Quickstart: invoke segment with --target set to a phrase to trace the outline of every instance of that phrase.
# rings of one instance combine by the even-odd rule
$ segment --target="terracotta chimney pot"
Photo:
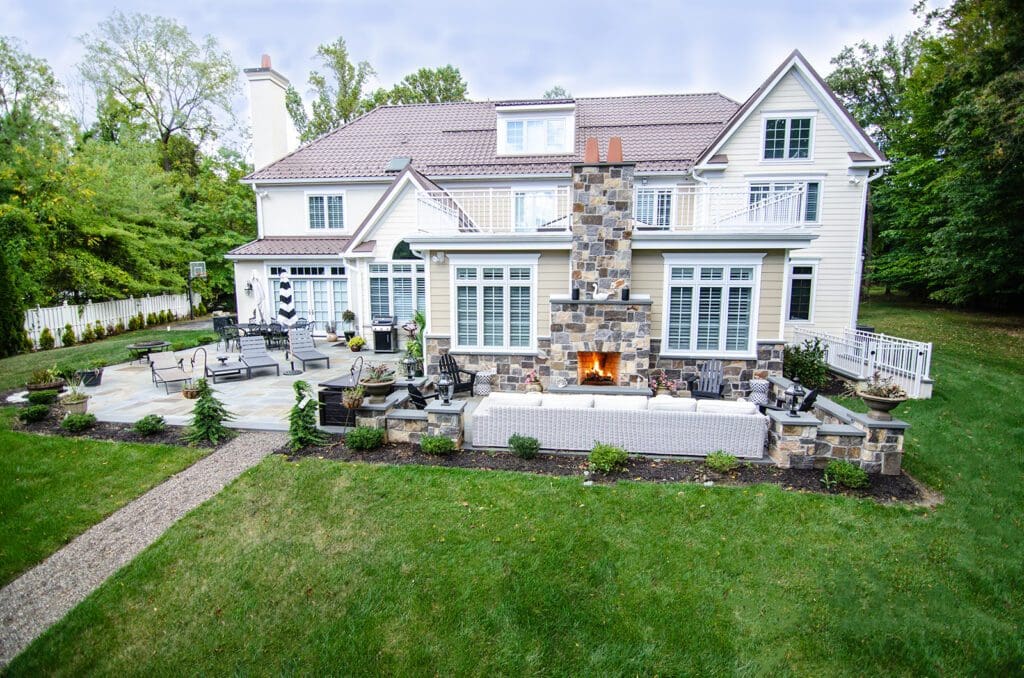
[[[616,136],[609,139],[607,159],[607,163],[623,163],[622,139]]]
[[[261,57],[261,68],[266,69],[270,69],[272,68],[270,55],[264,53]]]
[[[600,163],[600,158],[599,149],[597,139],[592,136],[585,141],[584,158],[584,163]]]

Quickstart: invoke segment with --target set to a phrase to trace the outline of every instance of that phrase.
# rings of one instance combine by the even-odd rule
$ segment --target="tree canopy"
[[[562,99],[571,98],[572,95],[566,89],[560,85],[555,85],[543,93],[543,99]]]

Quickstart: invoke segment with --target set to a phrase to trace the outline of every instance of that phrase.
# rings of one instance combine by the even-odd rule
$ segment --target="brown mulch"
[[[342,436],[333,435],[323,447],[309,447],[294,453],[284,447],[277,451],[292,460],[312,457],[332,460],[399,465],[413,464],[471,469],[513,471],[556,476],[575,476],[598,483],[613,483],[623,480],[663,483],[668,482],[709,483],[717,485],[742,486],[764,483],[777,485],[787,490],[828,494],[839,494],[885,502],[919,502],[925,498],[917,483],[904,473],[898,476],[869,475],[870,487],[860,490],[827,490],[821,481],[822,470],[782,469],[766,464],[742,464],[736,471],[723,475],[710,471],[703,462],[630,457],[626,471],[607,475],[598,473],[584,475],[589,463],[584,455],[543,453],[530,460],[522,459],[506,451],[460,450],[450,455],[440,456],[426,454],[415,444],[387,444],[371,452],[346,449]]]
[[[163,444],[181,446],[189,446],[188,442],[183,439],[186,427],[168,425],[165,431],[159,434],[145,435],[136,432],[130,424],[107,422],[97,422],[94,427],[80,432],[72,433],[60,427],[60,423],[63,413],[55,406],[48,417],[39,422],[25,423],[15,417],[12,427],[16,430],[28,433],[90,439],[112,442]]]

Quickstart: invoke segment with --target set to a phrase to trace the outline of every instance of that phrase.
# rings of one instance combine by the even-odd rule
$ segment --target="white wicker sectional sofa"
[[[510,435],[517,434],[535,437],[545,450],[591,450],[595,441],[619,446],[632,453],[701,456],[720,450],[745,458],[763,458],[767,438],[768,418],[760,414],[753,403],[742,401],[697,400],[662,396],[658,397],[572,394],[523,393],[492,393],[480,403],[472,415],[472,437],[474,447],[506,447]]]

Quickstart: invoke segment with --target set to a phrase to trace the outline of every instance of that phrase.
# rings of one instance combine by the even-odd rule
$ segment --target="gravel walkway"
[[[246,432],[213,453],[172,477],[122,508],[72,541],[40,564],[0,590],[0,668],[5,666],[34,640],[145,548],[188,512],[212,497],[243,472],[286,442],[285,434]]]

